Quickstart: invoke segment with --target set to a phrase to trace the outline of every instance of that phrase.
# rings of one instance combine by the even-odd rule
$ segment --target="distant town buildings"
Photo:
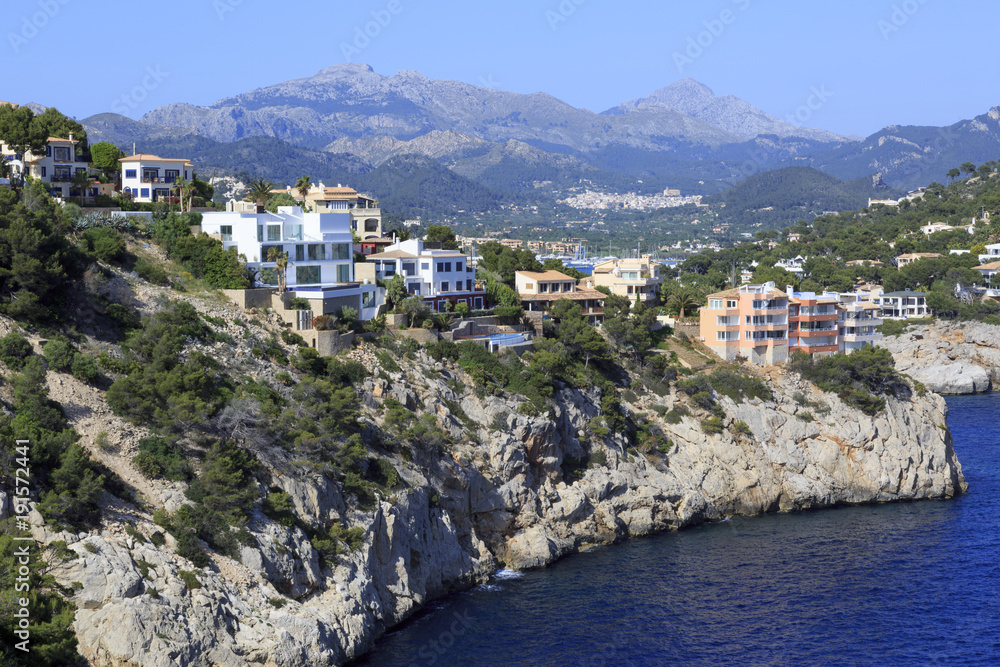
[[[605,209],[646,210],[662,208],[670,208],[688,205],[701,205],[701,195],[680,197],[680,191],[667,189],[663,194],[653,195],[640,195],[635,193],[619,194],[612,194],[589,191],[568,198],[560,202],[577,209],[590,209],[594,210]]]

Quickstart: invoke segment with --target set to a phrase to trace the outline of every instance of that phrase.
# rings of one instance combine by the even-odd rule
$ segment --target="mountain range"
[[[368,173],[391,160],[395,164],[430,158],[459,177],[494,191],[530,192],[575,187],[650,192],[679,187],[687,194],[713,195],[756,173],[792,166],[814,167],[846,181],[879,174],[889,186],[906,189],[944,178],[948,169],[967,161],[985,161],[1000,156],[1000,107],[948,127],[889,126],[868,138],[846,137],[820,129],[802,128],[775,117],[736,96],[716,96],[710,88],[692,79],[682,79],[645,97],[628,101],[601,113],[576,108],[545,93],[520,94],[454,81],[435,80],[409,70],[386,77],[366,65],[341,64],[318,71],[314,76],[290,80],[200,106],[178,103],[153,109],[138,122],[109,112],[82,120],[92,141],[112,141],[127,150],[181,154],[193,160],[203,174],[209,169],[242,171],[288,183],[304,173],[331,181],[344,174]]]

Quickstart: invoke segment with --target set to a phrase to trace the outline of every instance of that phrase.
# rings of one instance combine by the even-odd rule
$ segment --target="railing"
[[[50,177],[50,182],[55,183],[68,183],[74,181],[74,176],[70,175],[57,174]]]
[[[175,183],[180,179],[173,177],[143,177],[141,180],[142,183],[159,183],[170,184]]]

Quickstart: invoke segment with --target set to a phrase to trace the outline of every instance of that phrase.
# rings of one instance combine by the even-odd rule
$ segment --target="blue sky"
[[[0,99],[53,105],[77,119],[111,109],[136,118],[152,108],[175,101],[207,106],[224,97],[315,72],[340,61],[365,62],[384,75],[408,68],[431,76],[526,93],[545,91],[575,106],[600,111],[689,75],[722,94],[736,95],[780,118],[798,118],[801,124],[847,134],[868,135],[890,124],[944,125],[977,115],[1000,103],[1000,72],[991,56],[1000,4],[989,0],[840,0],[833,2],[742,0],[674,1],[528,0],[482,3],[416,0],[357,0],[353,2],[271,3],[260,0],[173,0],[168,3],[88,3],[81,0],[6,0],[0,49]],[[358,37],[367,28],[374,38]]]

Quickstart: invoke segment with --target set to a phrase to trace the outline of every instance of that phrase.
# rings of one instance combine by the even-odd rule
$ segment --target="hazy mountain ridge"
[[[782,137],[798,137],[828,142],[840,142],[852,140],[831,132],[801,127],[779,119],[740,98],[730,95],[717,97],[709,87],[690,78],[685,78],[655,92],[646,97],[628,101],[603,113],[618,116],[632,114],[640,110],[660,110],[667,109],[703,120],[743,139],[748,140],[763,134],[772,134]]]

